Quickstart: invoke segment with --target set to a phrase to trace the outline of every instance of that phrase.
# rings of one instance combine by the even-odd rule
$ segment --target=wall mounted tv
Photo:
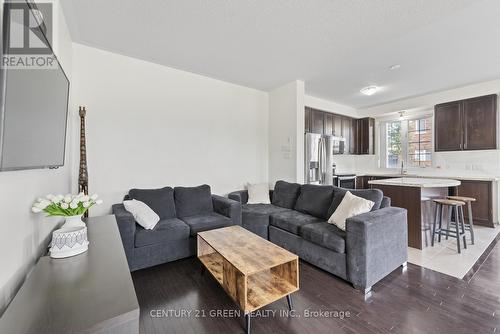
[[[50,49],[49,53],[40,57],[51,56],[54,60],[50,68],[17,68],[5,65],[4,55],[11,56],[12,45],[10,41],[17,36],[12,33],[19,28],[21,32],[29,14],[28,21],[42,18],[46,15],[41,9],[38,14],[34,9],[39,10],[32,2],[16,2],[17,12],[10,10],[12,5],[6,2],[3,8],[2,39],[1,48],[2,63],[0,67],[0,171],[47,168],[56,168],[64,165],[67,123],[69,88],[69,80],[54,54],[46,34],[50,33],[44,23],[35,28],[30,24],[30,44],[38,43]],[[30,12],[23,17],[22,13],[26,7]],[[47,13],[48,18],[52,13]]]

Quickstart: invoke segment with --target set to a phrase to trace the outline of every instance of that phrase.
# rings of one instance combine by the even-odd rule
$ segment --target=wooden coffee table
[[[244,313],[246,322],[246,332],[250,333],[250,325],[251,313],[283,297],[287,297],[288,305],[292,311],[291,294],[299,289],[299,279],[298,256],[248,231],[240,226],[232,226],[198,233],[197,240],[197,256],[203,265],[219,283]]]

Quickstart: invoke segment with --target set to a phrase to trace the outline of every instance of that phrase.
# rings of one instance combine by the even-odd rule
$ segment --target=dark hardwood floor
[[[280,300],[266,307],[259,316],[252,318],[252,333],[444,333],[463,334],[500,333],[500,243],[497,243],[474,275],[468,275],[468,280],[462,280],[410,264],[406,271],[398,269],[374,286],[372,295],[366,299],[347,283],[305,262],[300,263],[300,290],[292,296],[296,317],[286,316],[287,304],[286,299]],[[160,333],[244,333],[244,319],[238,316],[238,310],[229,297],[209,274],[200,275],[200,265],[195,257],[135,272],[132,275],[141,309],[140,330],[141,334]],[[335,316],[335,311],[344,313],[343,319],[328,316]],[[321,314],[307,314],[307,310],[325,312]]]

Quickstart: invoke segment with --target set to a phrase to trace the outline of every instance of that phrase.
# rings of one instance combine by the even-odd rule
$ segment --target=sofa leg
[[[371,293],[371,291],[372,287],[370,286],[365,288],[355,285],[353,285],[355,289],[359,291],[366,296],[367,295]]]

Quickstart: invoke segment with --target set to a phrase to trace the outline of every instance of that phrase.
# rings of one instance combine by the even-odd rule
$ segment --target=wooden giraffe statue
[[[83,105],[79,107],[80,125],[80,162],[79,166],[78,193],[82,192],[88,195],[88,172],[87,167],[86,148],[85,125],[85,121],[86,109]],[[88,217],[88,209],[83,216]]]

